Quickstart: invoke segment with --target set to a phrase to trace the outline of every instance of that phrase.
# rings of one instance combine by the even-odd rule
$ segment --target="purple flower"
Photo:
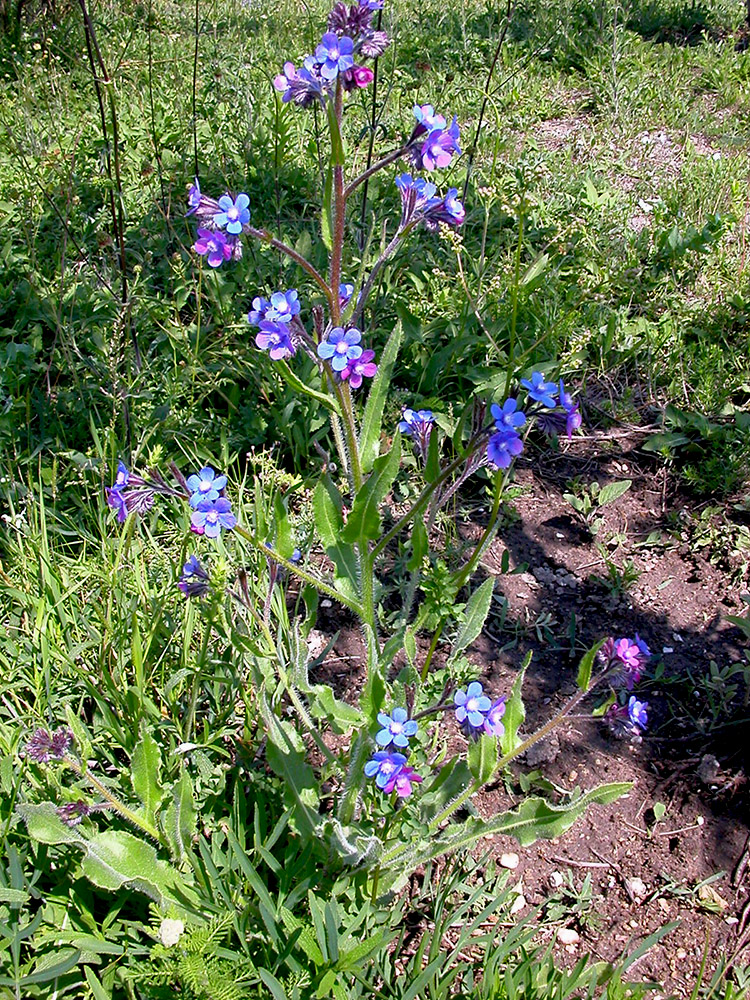
[[[505,731],[502,720],[506,709],[506,701],[505,696],[502,696],[492,704],[484,720],[483,729],[486,734],[493,736],[502,737]]]
[[[206,536],[212,538],[218,537],[222,529],[231,529],[235,527],[237,522],[235,517],[232,513],[229,500],[223,496],[214,501],[202,500],[191,516],[191,524],[196,528],[201,529]]]
[[[379,751],[374,753],[372,757],[365,766],[364,772],[367,777],[374,777],[377,787],[382,789],[396,777],[406,763],[406,758],[403,754],[396,752]]]
[[[359,6],[367,9],[371,11],[378,11],[382,9],[384,5],[383,0],[359,0]]]
[[[450,188],[447,194],[442,198],[431,198],[425,210],[424,217],[427,228],[431,230],[438,230],[440,222],[458,227],[462,225],[465,219],[465,208],[457,196],[457,188]]]
[[[355,389],[360,387],[364,376],[371,378],[377,373],[378,367],[373,361],[375,355],[374,351],[369,349],[362,352],[361,356],[356,360],[352,361],[339,373],[342,380],[349,379],[350,385]]]
[[[648,710],[649,706],[648,702],[639,702],[634,694],[629,699],[627,711],[630,721],[633,725],[645,730],[648,722]]]
[[[63,758],[72,744],[74,739],[72,731],[66,727],[61,727],[51,733],[42,727],[36,729],[27,742],[23,751],[26,757],[36,763],[47,763],[53,759],[59,760]]]
[[[386,748],[392,744],[403,749],[408,746],[410,737],[414,736],[417,732],[418,726],[416,722],[408,719],[408,713],[404,708],[396,707],[389,716],[383,713],[378,713],[378,722],[383,727],[377,734],[375,738],[378,745]]]
[[[559,402],[565,413],[565,428],[568,438],[572,438],[573,431],[579,429],[582,424],[582,417],[579,410],[579,405],[570,394],[565,391],[563,380],[559,380]]]
[[[341,74],[341,79],[344,90],[349,92],[357,88],[362,89],[368,86],[374,80],[374,73],[372,69],[362,66],[355,65]]]
[[[523,442],[520,437],[511,427],[506,430],[500,431],[490,437],[487,448],[487,456],[490,461],[499,468],[508,468],[515,457],[523,452]]]
[[[83,818],[88,817],[93,809],[83,800],[79,800],[71,802],[57,808],[56,812],[58,816],[65,825],[72,828],[80,824]]]
[[[125,522],[128,512],[125,498],[120,488],[116,487],[111,488],[107,487],[105,490],[107,505],[116,511],[116,516],[119,523]]]
[[[240,234],[244,225],[249,223],[250,217],[249,205],[250,200],[247,194],[241,192],[234,201],[229,194],[222,195],[218,201],[220,210],[214,217],[214,225],[220,230],[226,229],[227,233],[234,235]]]
[[[192,555],[184,565],[177,586],[186,597],[203,597],[209,590],[209,576],[196,556]]]
[[[227,239],[223,232],[197,228],[198,238],[192,248],[196,253],[202,256],[206,256],[210,266],[216,268],[232,257],[233,249],[233,242]]]
[[[642,658],[644,661],[651,658],[652,654],[648,644],[642,639],[636,631],[634,639],[635,644],[638,648]]]
[[[188,216],[195,214],[200,206],[202,197],[198,178],[196,177],[193,185],[190,186],[188,194],[189,211],[185,214]]]
[[[415,411],[406,407],[402,413],[402,418],[398,426],[402,433],[413,437],[419,453],[424,460],[428,454],[429,442],[435,418],[430,410],[423,410]]]
[[[367,58],[377,58],[382,55],[390,44],[390,40],[386,32],[381,30],[367,31],[363,37],[360,44],[360,54]]]
[[[491,409],[491,414],[495,421],[496,427],[498,431],[504,431],[508,429],[514,430],[525,425],[526,421],[525,413],[517,409],[518,405],[517,399],[511,398],[507,398],[501,407],[499,404],[492,404]]]
[[[307,57],[304,66],[298,72],[292,63],[288,62],[284,64],[284,73],[276,77],[273,82],[275,89],[283,92],[281,100],[287,104],[290,100],[302,107],[308,107],[317,99],[323,101],[323,82],[319,74],[317,65],[312,57]]]
[[[361,332],[354,327],[346,331],[341,327],[335,327],[329,333],[327,339],[317,345],[317,354],[321,359],[330,361],[332,369],[340,373],[346,369],[350,362],[354,362],[362,356],[363,352],[360,344],[362,337]]]
[[[446,126],[446,120],[443,116],[436,114],[433,105],[424,105],[422,106],[414,105],[413,112],[418,124],[416,128],[417,134],[437,130],[443,130]]]
[[[462,690],[457,691],[454,696],[454,703],[456,707],[456,719],[461,724],[468,722],[469,726],[475,729],[483,728],[485,721],[485,716],[490,712],[492,705],[489,698],[483,694],[483,689],[481,683],[474,681],[469,684],[466,691]]]
[[[450,165],[454,152],[460,155],[461,151],[458,141],[459,137],[459,129],[455,116],[449,129],[434,129],[429,132],[417,155],[417,162],[420,167],[429,171],[439,168],[445,168]]]
[[[117,490],[123,489],[128,483],[130,476],[129,471],[123,462],[119,461],[114,483],[112,489]]]
[[[297,290],[291,289],[285,292],[277,291],[272,294],[270,300],[260,296],[253,299],[252,308],[248,314],[248,320],[251,324],[259,326],[264,321],[272,323],[290,323],[293,317],[300,314],[300,307]]]
[[[637,644],[628,638],[622,638],[615,641],[614,650],[614,657],[618,659],[629,669],[638,669],[640,666],[640,650]]]
[[[553,408],[558,404],[556,399],[558,388],[555,383],[548,383],[544,381],[544,376],[539,372],[533,372],[530,381],[526,379],[521,380],[521,385],[528,390],[529,397],[547,407]]]
[[[354,292],[354,288],[353,284],[345,283],[341,283],[339,286],[339,301],[340,309],[344,309],[348,304],[352,297]]]
[[[279,323],[261,322],[259,325],[260,329],[255,339],[256,346],[262,350],[268,350],[272,361],[281,360],[294,355],[296,350],[290,336],[288,325]]]
[[[347,36],[339,37],[333,32],[326,32],[323,37],[315,52],[315,60],[319,68],[320,74],[324,80],[333,80],[339,74],[353,67],[353,40]]]
[[[396,177],[395,182],[400,191],[402,204],[402,216],[401,225],[405,226],[417,213],[422,211],[435,194],[436,190],[435,185],[420,178],[415,179],[409,172]]]
[[[420,783],[424,780],[415,770],[405,764],[387,783],[383,788],[384,794],[390,794],[395,790],[398,798],[406,798],[413,792],[413,783]]]
[[[636,683],[640,680],[645,659],[638,645],[629,638],[622,638],[614,641],[611,648],[610,665],[614,670],[611,681],[615,684],[624,683],[630,691]]]
[[[227,477],[222,475],[217,478],[214,470],[210,467],[203,467],[199,472],[188,477],[186,483],[191,495],[189,501],[191,507],[197,508],[202,500],[216,500],[227,485]]]
[[[119,461],[114,486],[105,489],[106,498],[108,506],[116,511],[118,522],[124,522],[130,512],[144,513],[152,507],[154,502],[154,490],[139,476],[131,475],[125,464]]]
[[[188,194],[188,198],[189,208],[185,216],[194,215],[199,225],[208,225],[212,224],[214,216],[219,210],[218,201],[205,195],[201,192],[198,178],[195,178],[194,183],[189,187]]]

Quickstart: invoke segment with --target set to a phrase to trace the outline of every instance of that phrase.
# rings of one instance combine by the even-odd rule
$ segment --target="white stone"
[[[512,853],[504,853],[500,859],[500,865],[504,868],[514,870],[518,867],[520,860],[518,854]]]
[[[648,894],[648,889],[643,880],[637,877],[629,879],[625,881],[632,894],[637,898],[643,898]]]
[[[550,873],[549,878],[550,885],[554,888],[558,888],[563,885],[564,878],[562,874],[558,871],[554,871]]]
[[[515,915],[518,913],[527,905],[526,900],[523,894],[519,893],[516,897],[511,907],[510,911],[511,915]]]
[[[576,944],[581,940],[579,935],[573,928],[560,928],[557,933],[557,937],[560,943],[567,946]]]

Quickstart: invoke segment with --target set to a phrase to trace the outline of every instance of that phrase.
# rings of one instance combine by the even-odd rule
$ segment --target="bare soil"
[[[690,531],[698,510],[695,502],[677,492],[662,470],[636,449],[642,438],[635,429],[632,436],[580,438],[563,455],[543,456],[518,468],[515,482],[525,491],[515,499],[483,564],[483,572],[496,575],[496,597],[508,599],[505,621],[491,613],[486,630],[468,654],[492,694],[508,691],[528,650],[533,654],[524,690],[527,713],[526,731],[531,731],[574,691],[577,662],[584,650],[605,635],[642,635],[655,653],[650,673],[637,690],[650,704],[650,729],[639,744],[616,738],[599,720],[574,718],[535,748],[519,770],[540,772],[559,787],[588,789],[603,781],[632,781],[632,792],[610,806],[593,808],[566,836],[521,850],[510,838],[495,838],[489,846],[496,855],[518,854],[514,875],[528,907],[561,901],[565,910],[540,933],[556,940],[561,960],[571,962],[585,953],[611,961],[668,922],[679,921],[679,926],[631,967],[628,978],[663,983],[663,996],[688,997],[698,978],[704,953],[710,973],[722,958],[740,966],[750,964],[750,872],[743,869],[750,845],[750,800],[747,783],[750,727],[745,679],[735,680],[736,692],[711,676],[711,661],[720,669],[743,662],[747,644],[725,615],[742,613],[740,594],[747,589],[747,564],[730,552],[696,547]],[[587,483],[631,478],[632,489],[601,511],[605,522],[598,535],[610,559],[621,568],[632,559],[638,579],[622,593],[596,580],[607,576],[601,550],[561,494],[575,476]],[[355,629],[343,628],[321,672],[349,699],[357,698],[362,663],[362,639]],[[500,785],[478,797],[477,810],[487,817],[514,804],[505,787]],[[458,535],[467,541],[480,536],[483,513],[480,508],[454,526]],[[574,906],[586,878],[590,880],[589,904]],[[321,632],[332,634],[342,619],[319,620]],[[579,937],[566,945],[556,937],[562,927]],[[504,551],[510,556],[510,573],[499,572]],[[666,807],[660,820],[653,812],[657,802]]]

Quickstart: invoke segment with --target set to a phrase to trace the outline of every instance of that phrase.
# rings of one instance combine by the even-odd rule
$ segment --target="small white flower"
[[[178,919],[165,918],[162,922],[159,931],[159,938],[164,947],[172,947],[176,945],[184,931],[184,922]]]

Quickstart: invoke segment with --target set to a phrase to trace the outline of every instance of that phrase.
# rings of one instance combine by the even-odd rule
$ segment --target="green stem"
[[[323,277],[309,261],[291,247],[274,237],[271,233],[264,229],[258,229],[248,226],[247,231],[250,235],[263,242],[267,243],[288,256],[307,272],[319,286],[326,297],[332,312],[334,307],[338,308],[338,289],[334,295],[330,287]]]
[[[421,673],[421,680],[423,684],[426,680],[428,675],[429,668],[439,640],[445,625],[445,618],[439,624],[433,636]]]
[[[518,294],[521,256],[523,243],[524,227],[523,202],[521,202],[519,210],[519,234],[515,257],[514,276],[513,286],[511,290],[511,321],[509,337],[508,365],[505,390],[505,396],[508,396],[514,368],[515,340],[518,306]]]
[[[157,829],[115,797],[91,772],[88,768],[82,767],[77,761],[67,756],[64,761],[78,774],[88,781],[109,804],[125,819],[140,829],[157,842],[162,840]]]
[[[510,469],[496,475],[494,496],[488,524],[470,558],[456,578],[457,593],[464,586],[474,572],[479,561],[494,533],[504,490]]]
[[[362,617],[362,609],[358,603],[346,597],[325,581],[311,574],[284,557],[274,549],[260,542],[254,534],[238,525],[232,530],[248,541],[264,555],[283,566],[293,575],[352,610],[358,616]]]
[[[210,619],[206,623],[196,666],[193,673],[191,693],[188,711],[183,732],[183,742],[187,743],[191,742],[200,687],[200,679],[201,671],[204,665],[208,649],[208,643],[212,627]]]
[[[284,683],[288,694],[303,725],[312,738],[321,754],[329,763],[334,762],[336,758],[325,744],[316,729],[300,697],[293,684],[292,684],[284,677]]]
[[[340,78],[338,78],[333,106],[328,105],[329,111],[328,117],[332,143],[333,195],[333,220],[332,247],[330,265],[329,286],[334,294],[331,306],[331,323],[336,327],[340,320],[340,304],[338,292],[341,282],[341,273],[345,228],[346,205],[347,197],[345,189],[343,144],[341,138],[341,126],[343,110],[343,91]]]

